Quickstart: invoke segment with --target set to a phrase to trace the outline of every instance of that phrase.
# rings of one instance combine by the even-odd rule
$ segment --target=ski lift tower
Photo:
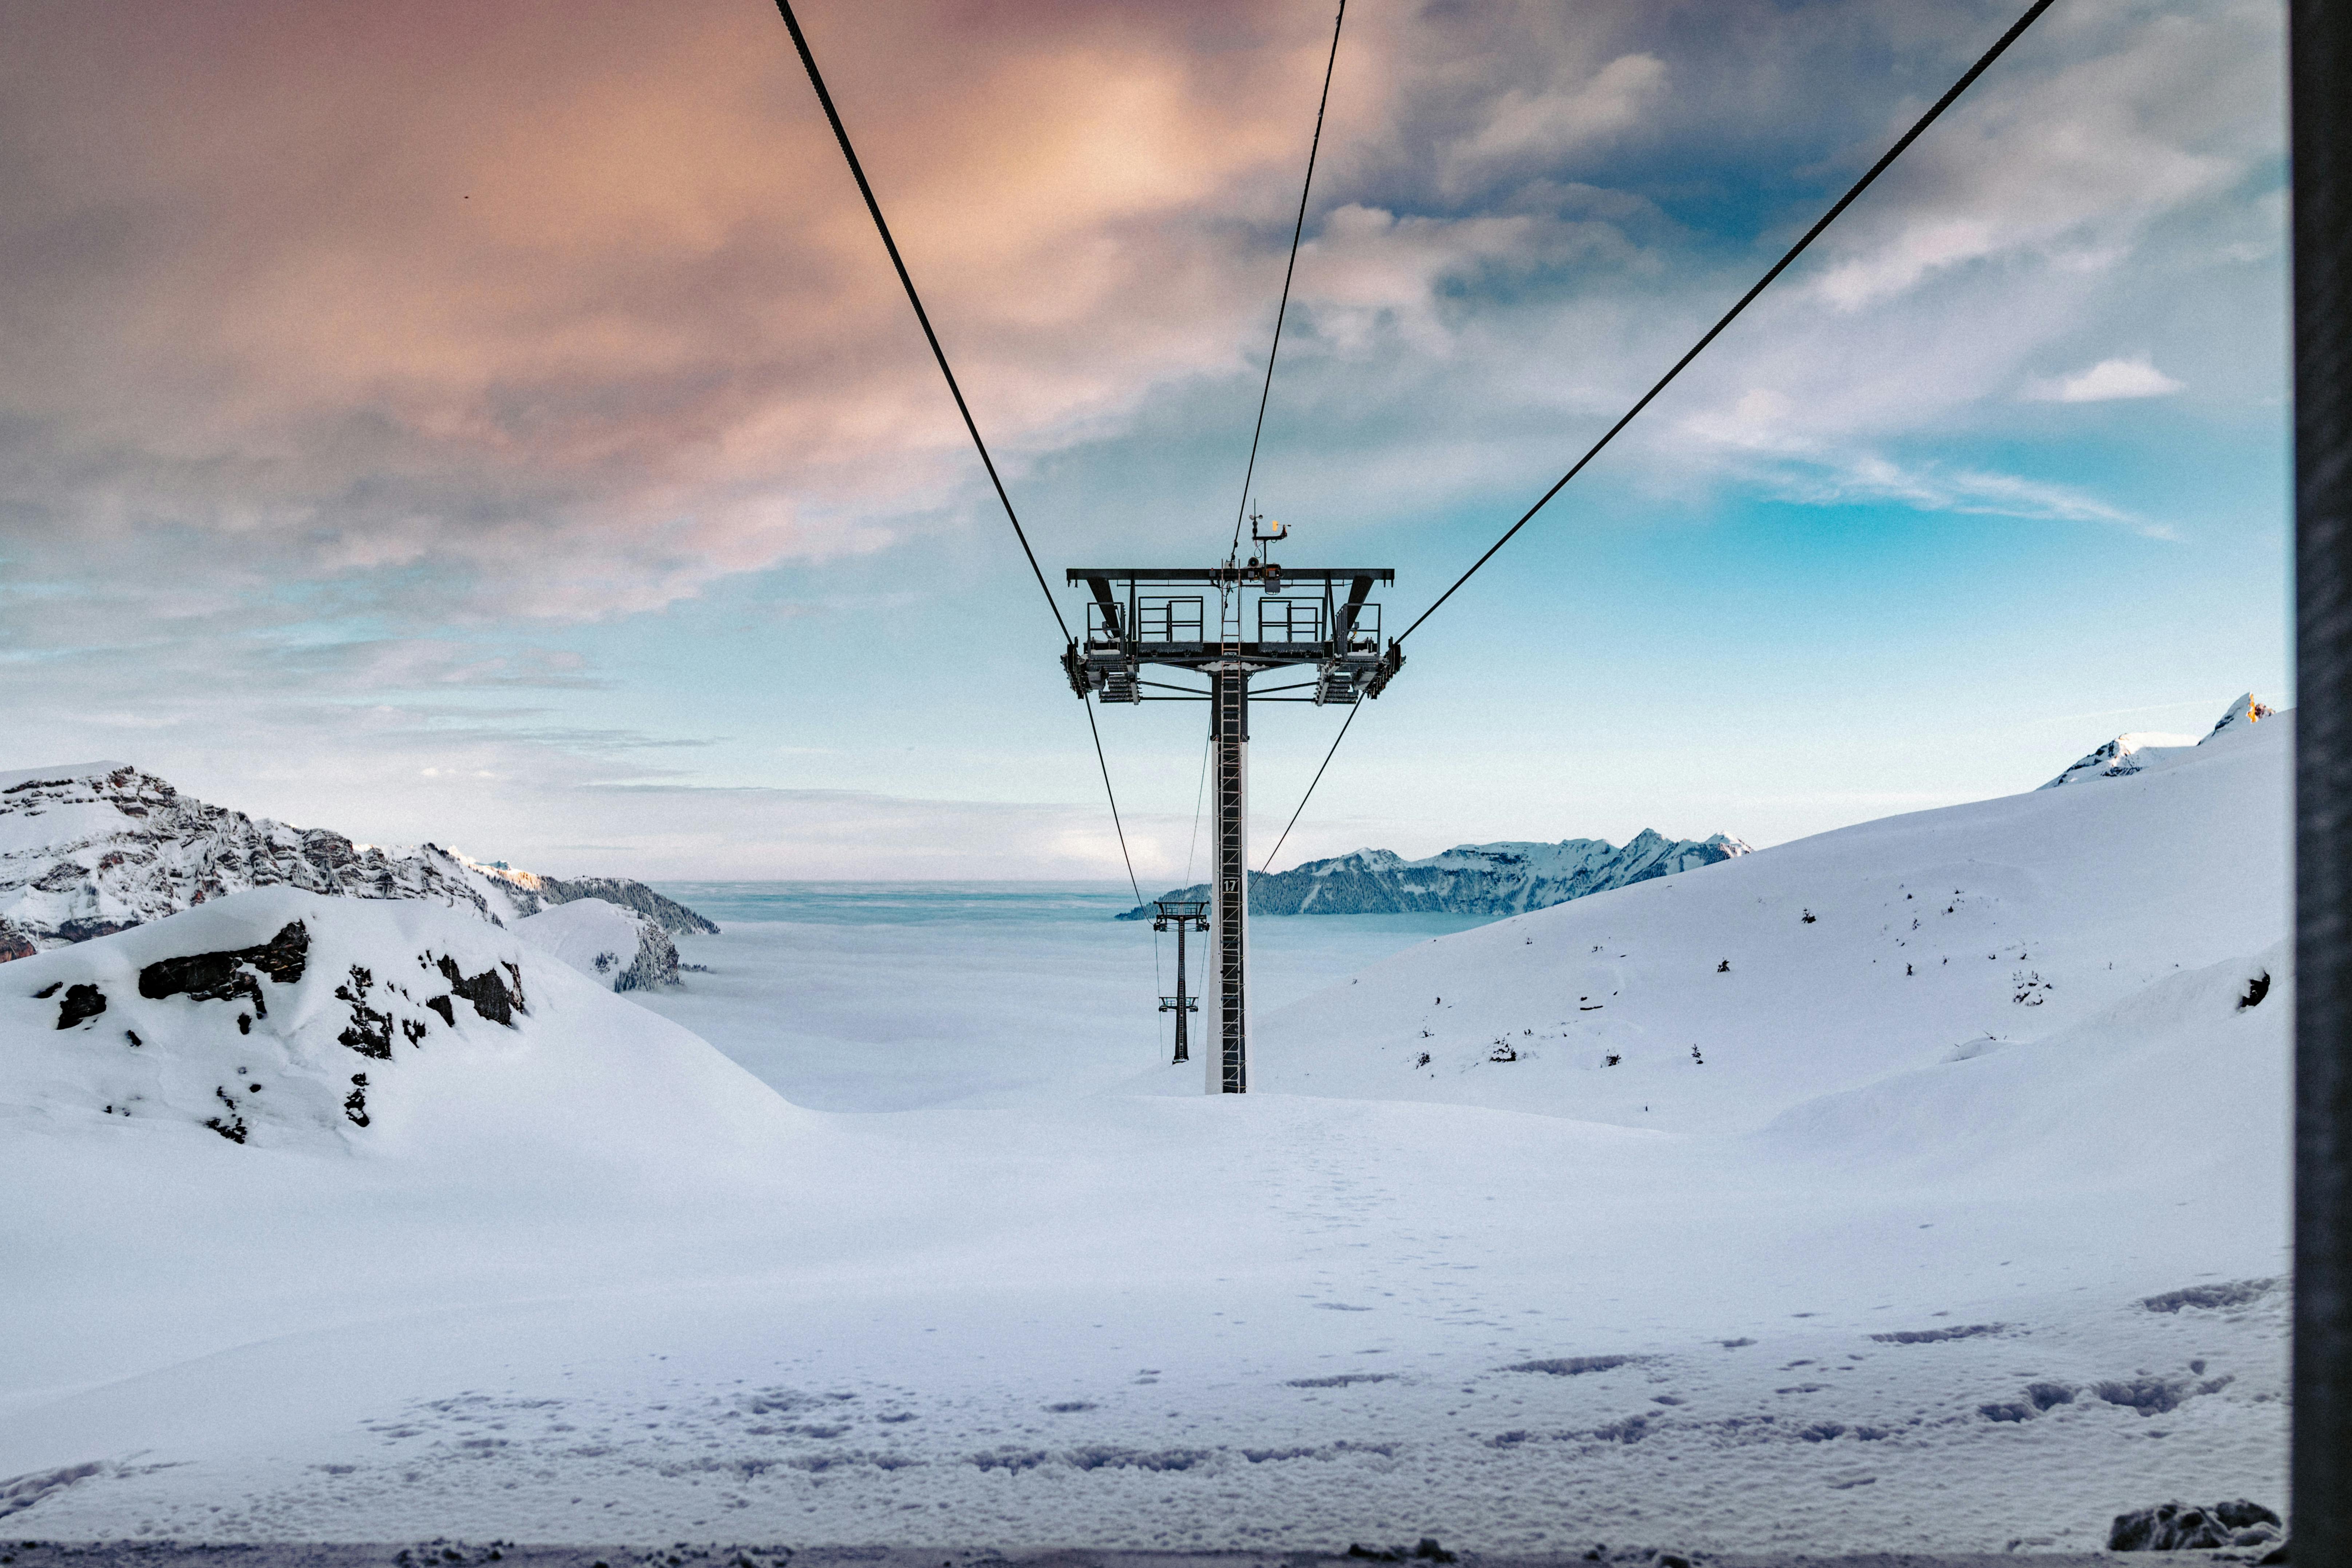
[[[1062,655],[1072,689],[1107,703],[1208,700],[1215,785],[1215,851],[1211,884],[1209,1019],[1213,1047],[1204,1053],[1207,1093],[1244,1093],[1248,1087],[1246,765],[1251,677],[1265,670],[1312,667],[1313,679],[1261,689],[1258,700],[1348,705],[1379,696],[1404,662],[1400,646],[1381,647],[1380,605],[1368,598],[1374,585],[1393,582],[1391,568],[1288,568],[1275,563],[1264,548],[1287,532],[1278,522],[1263,533],[1253,516],[1252,538],[1263,553],[1210,568],[1071,568],[1066,580],[1090,589],[1085,634]],[[1204,674],[1207,689],[1145,679],[1140,672],[1147,664]]]
[[[1198,1010],[1198,999],[1188,991],[1186,970],[1186,938],[1188,931],[1208,931],[1210,901],[1178,899],[1155,900],[1154,931],[1160,933],[1172,930],[1177,936],[1176,995],[1160,997],[1160,1011],[1176,1013],[1171,1064],[1189,1062],[1189,1016]]]

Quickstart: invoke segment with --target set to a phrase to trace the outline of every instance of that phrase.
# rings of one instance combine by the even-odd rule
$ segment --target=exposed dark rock
[[[2110,1551],[2185,1551],[2261,1545],[2279,1541],[2283,1526],[2277,1513],[2243,1499],[2203,1508],[2189,1507],[2176,1501],[2115,1516],[2107,1544]]]
[[[2247,990],[2238,1000],[2237,1011],[2243,1011],[2261,1005],[2267,995],[2271,987],[2271,977],[2266,970],[2258,973],[2250,980]]]
[[[227,1092],[225,1087],[216,1086],[215,1096],[226,1109],[226,1117],[215,1116],[207,1120],[205,1125],[229,1141],[241,1145],[246,1142],[249,1129],[236,1110],[236,1101]]]
[[[338,1035],[339,1043],[366,1057],[388,1060],[392,1054],[393,1015],[367,1006],[365,999],[373,984],[372,972],[364,966],[352,965],[348,983],[336,986],[335,997],[348,1005],[351,1010],[350,1024]]]
[[[257,974],[285,984],[300,980],[306,967],[310,941],[305,924],[298,920],[283,927],[268,943],[247,949],[201,953],[159,961],[142,969],[139,983],[140,995],[153,1000],[184,994],[195,1000],[249,998],[257,1016],[267,1017],[267,1007]]]
[[[113,934],[131,929],[141,922],[116,919],[70,919],[59,923],[54,933],[62,941],[70,944]]]
[[[1880,1342],[1908,1344],[1948,1342],[1999,1332],[2008,1326],[2000,1322],[1940,1328],[1920,1331],[1901,1331],[1871,1334],[1871,1339]]]
[[[45,1000],[56,994],[62,988],[63,981],[54,982],[33,994],[33,999]]]
[[[2170,1412],[2194,1392],[2183,1379],[2159,1377],[2139,1377],[2135,1379],[2104,1381],[2093,1385],[2093,1392],[2105,1402],[2135,1409],[2144,1416]]]
[[[108,1003],[98,985],[88,984],[77,984],[68,988],[61,1003],[57,1029],[66,1029],[105,1012]]]
[[[37,950],[28,936],[5,919],[0,919],[0,963],[33,956]]]
[[[452,994],[468,1000],[479,1016],[511,1028],[515,1012],[527,1012],[520,971],[514,963],[503,962],[497,967],[470,977],[463,976],[455,960],[445,954],[437,959],[437,968],[450,984]],[[501,977],[498,969],[506,970],[506,978]]]
[[[1511,1364],[1501,1369],[1505,1371],[1536,1373],[1564,1376],[1570,1376],[1604,1371],[1636,1363],[1643,1358],[1623,1354],[1540,1359]]]
[[[370,1119],[366,1111],[365,1094],[368,1084],[367,1075],[363,1072],[352,1075],[353,1088],[343,1102],[343,1110],[348,1119],[361,1128],[370,1125]]]

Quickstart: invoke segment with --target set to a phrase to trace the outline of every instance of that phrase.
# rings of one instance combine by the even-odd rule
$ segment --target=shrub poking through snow
[[[1625,1354],[1538,1359],[1508,1365],[1499,1370],[1513,1372],[1536,1373],[1559,1376],[1572,1376],[1610,1370],[1636,1363],[1644,1358]]]
[[[2276,1512],[2243,1499],[2202,1508],[2189,1507],[2176,1501],[2117,1515],[2112,1523],[2107,1550],[2165,1552],[2258,1546],[2280,1540],[2284,1524]]]
[[[1981,1336],[2000,1332],[2009,1325],[2000,1323],[1985,1323],[1916,1331],[1900,1331],[1871,1334],[1870,1338],[1878,1342],[1906,1344],[1939,1342]]]
[[[2278,1278],[2238,1280],[2214,1285],[2184,1288],[2143,1299],[2141,1305],[2152,1312],[2177,1313],[2184,1308],[2218,1309],[2247,1305],[2279,1287],[2283,1281]]]

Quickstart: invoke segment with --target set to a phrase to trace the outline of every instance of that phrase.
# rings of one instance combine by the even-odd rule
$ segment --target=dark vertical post
[[[1190,1001],[1186,981],[1185,947],[1190,920],[1180,918],[1175,924],[1178,937],[1177,978],[1173,1064],[1189,1061],[1188,1018]]]
[[[2297,616],[2295,1276],[2291,1530],[2296,1563],[2352,1563],[2352,6],[2344,0],[2293,0],[2290,26],[2293,204]]]
[[[1247,1045],[1246,936],[1247,932],[1246,793],[1248,669],[1229,664],[1212,671],[1213,746],[1216,797],[1215,876],[1213,885],[1213,951],[1217,1002],[1216,1043],[1208,1063],[1211,1092],[1239,1094],[1247,1090]]]

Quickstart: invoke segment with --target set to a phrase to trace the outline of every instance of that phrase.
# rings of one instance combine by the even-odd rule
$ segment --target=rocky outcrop
[[[97,764],[0,774],[0,959],[118,932],[239,891],[265,886],[287,886],[334,897],[430,900],[494,921],[496,916],[451,856],[429,844],[411,852],[365,847],[331,830],[299,828],[219,807],[183,795],[166,781],[125,763]]]
[[[1751,853],[1747,844],[1719,834],[1705,841],[1672,840],[1646,828],[1621,848],[1598,839],[1465,845],[1423,859],[1408,861],[1389,850],[1366,848],[1343,857],[1306,863],[1282,874],[1251,874],[1249,896],[1252,914],[1269,915],[1432,912],[1509,916]],[[1169,899],[1207,900],[1209,887],[1204,883],[1162,895]],[[1148,919],[1153,910],[1148,904],[1121,915],[1120,919]]]
[[[601,877],[569,879],[543,876],[517,868],[503,861],[478,862],[461,854],[456,858],[488,885],[484,890],[506,898],[517,918],[528,918],[553,906],[591,898],[637,912],[673,935],[718,934],[720,927],[702,915],[633,879]]]
[[[613,878],[546,879],[496,862],[482,863],[429,843],[410,850],[363,846],[331,830],[299,828],[207,804],[128,763],[102,763],[0,774],[0,963],[128,930],[250,888],[285,886],[330,896],[433,901],[501,926],[563,903],[592,898],[637,912],[659,938],[625,960],[623,967],[675,984],[678,961],[668,933],[716,934],[715,923],[635,881]]]

